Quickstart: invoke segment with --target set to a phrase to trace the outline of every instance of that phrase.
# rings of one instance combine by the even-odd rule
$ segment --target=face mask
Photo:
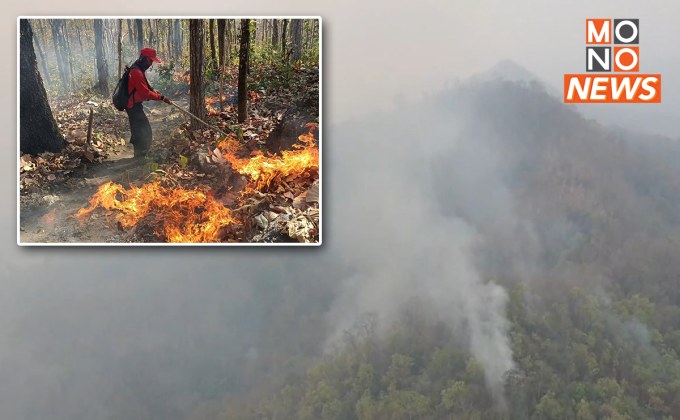
[[[143,71],[145,71],[151,67],[151,61],[143,58],[139,58],[141,59],[137,61],[140,67]]]

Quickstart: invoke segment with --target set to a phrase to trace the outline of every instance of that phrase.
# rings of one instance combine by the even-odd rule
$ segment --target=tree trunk
[[[96,57],[98,79],[97,86],[98,91],[105,97],[109,97],[108,78],[108,66],[103,47],[103,23],[101,19],[95,19],[94,22],[95,49]]]
[[[252,38],[253,43],[257,44],[257,38],[258,32],[257,21],[255,18],[252,30],[252,33],[250,34],[251,40]]]
[[[271,41],[273,50],[277,50],[278,48],[278,19],[273,19],[272,36]]]
[[[134,33],[133,29],[132,20],[127,18],[128,41],[130,45],[133,45],[134,43]]]
[[[221,73],[225,65],[225,58],[226,54],[225,47],[225,29],[226,23],[224,19],[218,19],[217,26],[218,50],[218,64]]]
[[[67,29],[65,20],[61,20],[62,34],[62,38],[64,45],[64,50],[66,55],[66,59],[68,63],[69,77],[71,89],[75,91],[75,81],[73,75],[74,74],[73,69],[73,56],[71,48]]]
[[[20,19],[20,128],[20,149],[22,153],[38,154],[45,151],[60,152],[64,145],[64,140],[58,128],[49,105],[43,83],[38,70],[35,52],[33,48],[33,33],[29,21],[25,19]]]
[[[79,44],[81,55],[83,58],[84,56],[84,50],[82,40],[81,31],[79,26],[76,26],[77,37]]]
[[[137,43],[138,49],[140,52],[143,47],[144,49],[144,38],[143,21],[140,19],[135,19],[136,28],[137,36]]]
[[[221,113],[223,110],[223,77],[225,62],[225,25],[226,23],[224,19],[218,19],[217,24],[218,49],[219,67],[219,108]]]
[[[211,57],[211,67],[214,69],[218,68],[217,67],[217,63],[215,47],[214,36],[214,19],[209,19],[209,41]]]
[[[166,42],[167,54],[171,61],[174,59],[174,52],[172,40],[173,40],[173,24],[172,19],[168,19],[167,21],[167,25],[168,29]]]
[[[122,57],[122,41],[123,37],[122,26],[123,20],[119,18],[118,23],[118,36],[117,43],[118,51],[117,49],[118,55],[118,78],[119,80],[122,76],[122,70],[123,66]]]
[[[40,56],[41,73],[45,78],[48,84],[52,83],[51,82],[50,76],[48,70],[47,71],[46,59],[45,55],[40,43],[38,35],[34,37],[34,42]]]
[[[241,19],[241,34],[239,60],[238,91],[238,122],[244,122],[247,117],[247,71],[249,58],[250,36],[250,32],[249,28],[250,24],[250,19]]]
[[[230,62],[231,52],[231,44],[232,46],[231,37],[230,20],[227,19],[225,22],[226,40],[225,39],[226,44],[225,49],[226,47],[225,56],[225,65],[228,66]]]
[[[176,19],[174,23],[175,49],[175,55],[177,59],[181,58],[182,52],[181,27],[181,23],[179,19]]]
[[[314,23],[312,35],[312,42],[310,46],[310,49],[314,49],[316,45],[318,37],[319,37],[318,30],[319,32],[319,20],[314,20]]]
[[[154,40],[154,31],[152,25],[152,19],[148,19],[149,35],[148,40],[149,38],[149,43],[148,47],[156,49],[155,47]]]
[[[190,46],[190,111],[195,115],[201,119],[205,119],[205,104],[203,88],[204,58],[204,41],[205,35],[203,19],[191,19],[189,22]],[[194,119],[191,119],[191,125],[192,129],[198,129],[202,127],[202,124]]]
[[[284,19],[283,21],[282,36],[281,34],[282,40],[282,53],[284,62],[288,61],[288,57],[286,49],[286,42],[288,23],[288,19]]]
[[[302,27],[303,19],[293,19],[291,23],[292,59],[294,64],[302,58]]]
[[[54,19],[50,21],[51,29],[54,47],[57,60],[57,65],[63,90],[66,91],[68,90],[68,84],[70,83],[68,75],[68,70],[67,65],[64,59],[65,57],[61,40],[60,31],[60,25],[59,20]]]

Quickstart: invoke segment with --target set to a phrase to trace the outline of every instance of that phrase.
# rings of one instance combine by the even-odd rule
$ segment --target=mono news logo
[[[640,74],[640,24],[639,19],[586,19],[586,74],[564,74],[564,103],[661,103],[661,74]]]

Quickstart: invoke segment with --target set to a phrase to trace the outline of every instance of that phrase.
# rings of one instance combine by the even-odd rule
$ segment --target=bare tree
[[[108,79],[108,66],[103,47],[103,28],[101,19],[95,19],[94,22],[95,48],[98,79],[97,86],[98,91],[105,97],[109,96]]]
[[[204,119],[205,113],[205,104],[203,88],[204,60],[204,40],[205,36],[204,23],[202,19],[190,19],[189,24],[190,48],[190,111],[201,119]],[[192,119],[191,124],[192,129],[199,129],[203,125],[194,119]]]
[[[33,43],[33,32],[28,19],[20,19],[20,120],[20,150],[25,153],[36,154],[46,151],[58,152],[64,147],[64,140],[54,119],[38,68]]]
[[[250,19],[241,19],[241,34],[239,60],[238,91],[238,122],[244,122],[247,117],[247,76],[249,56],[250,38]]]

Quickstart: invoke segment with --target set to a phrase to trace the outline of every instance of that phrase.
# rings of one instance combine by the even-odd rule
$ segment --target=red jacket
[[[150,89],[143,73],[139,68],[133,67],[130,72],[128,83],[128,93],[130,94],[130,98],[128,102],[128,108],[132,108],[134,104],[149,100],[161,100],[161,95],[158,93]]]

